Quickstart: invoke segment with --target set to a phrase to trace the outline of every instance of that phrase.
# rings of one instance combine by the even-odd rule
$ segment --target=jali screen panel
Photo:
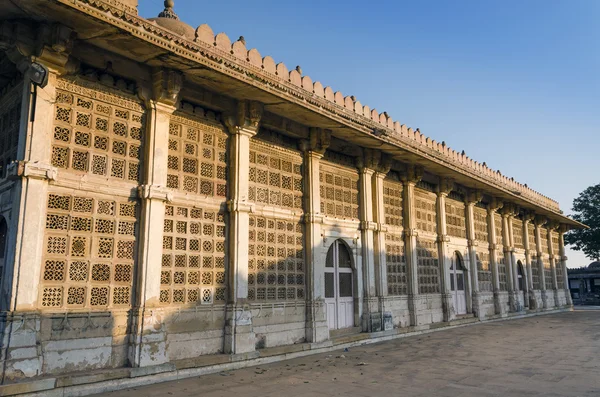
[[[447,197],[445,201],[446,221],[446,226],[448,235],[455,237],[462,238],[466,238],[466,236],[465,204],[463,202],[455,200],[449,197]]]
[[[493,292],[492,274],[490,266],[489,256],[489,252],[478,251],[476,255],[478,274],[479,290],[482,292]]]
[[[137,249],[136,234],[138,214],[138,200],[101,198],[96,193],[93,197],[51,192],[48,197],[45,233],[45,249],[41,285],[41,308],[75,308],[102,309],[109,307],[130,306],[134,267]]]
[[[353,220],[358,220],[358,193],[358,181],[359,179],[357,171],[346,165],[338,165],[330,161],[321,160],[320,169],[320,185],[321,213],[329,217],[350,219]],[[332,160],[336,159],[329,157]]]
[[[225,214],[218,209],[214,209],[167,205],[165,211],[160,301],[163,304],[202,304],[223,303],[226,299],[226,231]]]
[[[479,242],[483,242],[485,247],[489,242],[488,233],[487,210],[476,206],[474,208],[474,219],[475,239],[479,241]]]
[[[58,168],[117,180],[121,180],[138,183],[140,175],[140,159],[143,152],[142,146],[143,116],[144,108],[129,97],[121,96],[115,93],[89,88],[63,80],[58,80],[57,87],[51,161],[52,165]]]
[[[518,248],[523,249],[524,247],[523,234],[523,223],[521,220],[517,219],[513,219],[512,221],[513,231],[513,242],[515,247]]]
[[[438,233],[437,232],[436,194],[420,189],[415,188],[415,203],[416,223],[417,229],[432,234]]]
[[[388,173],[388,178],[384,180],[383,189],[383,194],[385,223],[388,228],[385,238],[386,261],[387,271],[388,295],[407,295],[407,268],[404,247],[404,242],[402,237],[403,229],[403,216],[402,201],[403,185],[396,178],[392,179]]]
[[[422,294],[440,293],[439,266],[437,243],[430,240],[418,239],[417,246],[417,270],[419,281],[419,292]]]
[[[500,291],[507,291],[507,268],[506,259],[503,251],[499,250],[496,255],[498,271],[499,283],[499,287]]]

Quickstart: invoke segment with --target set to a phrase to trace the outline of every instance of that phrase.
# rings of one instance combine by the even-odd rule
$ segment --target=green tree
[[[573,206],[574,213],[571,217],[575,220],[589,226],[589,229],[577,229],[569,231],[565,236],[565,243],[571,245],[573,249],[581,251],[590,258],[596,259],[600,258],[600,184],[586,188],[574,201]]]

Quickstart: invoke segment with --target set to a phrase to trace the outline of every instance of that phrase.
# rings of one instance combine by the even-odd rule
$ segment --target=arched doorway
[[[331,329],[349,328],[354,326],[353,278],[352,261],[352,256],[346,245],[340,240],[336,240],[329,249],[326,259],[325,276],[325,298],[328,327]]]
[[[450,287],[455,311],[457,315],[466,314],[466,294],[465,290],[466,272],[460,253],[456,252],[453,257],[452,261],[450,263]]]

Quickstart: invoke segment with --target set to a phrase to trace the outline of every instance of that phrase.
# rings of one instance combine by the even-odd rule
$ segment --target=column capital
[[[138,197],[142,199],[158,200],[168,202],[173,202],[173,192],[169,189],[163,186],[157,185],[140,185],[138,188]]]
[[[305,224],[306,223],[316,223],[320,224],[323,223],[324,217],[322,214],[309,213],[305,213],[303,219]]]
[[[541,227],[547,224],[548,220],[545,216],[541,215],[536,215],[534,219],[534,223],[536,227]]]
[[[52,165],[38,162],[34,162],[21,160],[22,161],[14,161],[7,166],[7,178],[13,180],[20,178],[29,178],[33,179],[53,181],[57,180],[58,174],[58,169]]]
[[[72,69],[76,69],[76,62],[69,63],[69,57],[72,50],[75,38],[75,32],[68,27],[58,23],[50,23],[39,24],[32,21],[14,20],[9,20],[0,22],[0,50],[4,50],[9,58],[21,72],[27,72],[33,62],[41,64],[48,68],[51,73],[63,74]]]
[[[175,107],[179,100],[179,96],[183,83],[183,76],[181,72],[170,69],[161,68],[157,68],[152,71],[152,98],[154,101]]]
[[[259,127],[264,111],[264,106],[261,102],[243,100],[238,102],[234,113],[225,114],[223,120],[225,125],[231,134],[243,134],[252,137],[258,132]]]
[[[504,204],[504,202],[494,197],[493,197],[489,204],[487,209],[488,211],[488,213],[492,213],[502,208]]]
[[[311,152],[321,154],[321,158],[329,146],[331,142],[331,130],[314,127],[309,128],[309,139],[301,140],[301,150],[306,153]]]
[[[378,230],[378,225],[376,222],[368,221],[361,221],[360,224],[360,230],[370,230],[374,231]]]
[[[360,169],[364,169],[364,168],[373,170],[375,172],[383,174],[387,174],[391,168],[392,162],[392,158],[381,151],[376,149],[364,148],[362,155],[357,158],[357,167]]]
[[[439,183],[437,187],[437,192],[438,197],[445,197],[454,189],[455,183],[453,179],[452,178],[444,177],[440,177]]]
[[[465,196],[465,204],[469,206],[472,206],[482,201],[483,195],[482,191],[477,189],[470,189]]]
[[[531,223],[529,222],[534,221],[535,217],[535,213],[530,211],[526,211],[523,216],[523,220],[524,224]]]
[[[413,164],[408,164],[405,170],[401,172],[401,179],[403,183],[415,185],[421,180],[424,174],[424,169],[422,166],[418,166]]]

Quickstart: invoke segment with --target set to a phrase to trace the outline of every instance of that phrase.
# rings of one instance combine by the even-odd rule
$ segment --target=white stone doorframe
[[[327,254],[334,244],[336,242],[343,244],[350,254],[351,259],[353,298],[353,327],[359,324],[363,314],[363,284],[362,280],[363,276],[362,265],[361,246],[358,239],[342,236],[338,228],[330,234],[324,231],[323,247],[320,260],[323,264],[323,270],[319,276],[323,281],[321,284],[323,289],[319,293],[325,300],[325,265],[327,258]],[[327,304],[324,305],[326,310]],[[324,314],[327,316],[327,312]]]
[[[453,308],[455,315],[464,315],[472,312],[472,302],[470,269],[471,267],[469,262],[465,261],[463,254],[458,250],[452,250],[451,257],[449,262],[450,268],[450,288],[452,296]],[[462,290],[459,289],[459,283],[462,282]],[[463,310],[460,310],[461,306],[465,306]],[[465,301],[461,304],[460,299]]]

